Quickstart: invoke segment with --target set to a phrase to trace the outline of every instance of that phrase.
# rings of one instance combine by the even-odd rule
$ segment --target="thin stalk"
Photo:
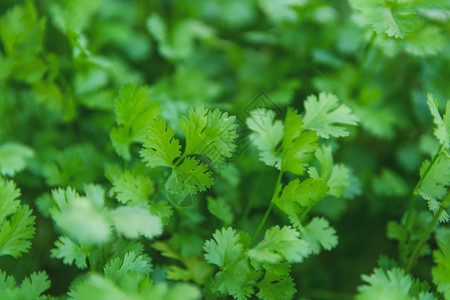
[[[241,218],[241,222],[240,227],[243,228],[246,222],[256,196],[260,186],[264,177],[264,173],[261,173],[251,194]]]
[[[424,180],[436,162],[438,158],[442,152],[445,145],[441,145],[434,157],[417,184],[414,189],[413,192],[409,209],[407,215],[406,224],[406,228],[410,229],[412,219],[412,215],[414,210],[415,204],[415,198]]]
[[[274,205],[274,202],[277,197],[281,187],[281,181],[283,172],[284,171],[280,170],[276,183],[272,197],[269,205],[266,211],[257,228],[257,229],[252,238],[253,243],[254,242],[264,225],[267,220],[270,213]]]
[[[309,211],[311,210],[312,206],[310,206],[306,208],[302,214],[299,219],[299,222],[302,223],[302,222],[306,216]]]
[[[439,210],[437,214],[436,214],[423,235],[420,240],[413,252],[406,269],[406,273],[410,273],[422,249],[425,243],[428,239],[431,233],[435,227],[444,211],[444,204]]]
[[[154,204],[161,192],[167,182],[168,179],[172,173],[172,171],[166,175],[161,184],[160,184],[156,193],[153,197],[151,201],[151,204]]]
[[[363,55],[360,61],[359,68],[360,66],[360,70],[362,73],[362,71],[368,55],[373,47],[374,43],[375,40],[377,35],[375,31],[372,34],[372,35],[364,50]]]

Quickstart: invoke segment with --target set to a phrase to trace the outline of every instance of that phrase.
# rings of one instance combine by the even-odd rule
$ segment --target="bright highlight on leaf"
[[[436,105],[436,101],[431,94],[428,94],[428,99],[427,103],[431,113],[436,127],[435,128],[434,133],[439,142],[446,147],[448,147],[450,140],[450,100],[447,101],[446,110],[444,117],[444,120],[441,116]]]

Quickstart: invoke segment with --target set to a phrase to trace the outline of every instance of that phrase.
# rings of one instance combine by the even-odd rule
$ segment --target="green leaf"
[[[421,178],[424,176],[421,184],[418,188],[418,192],[424,199],[428,201],[429,209],[435,213],[438,211],[441,205],[439,201],[446,195],[447,191],[447,186],[450,185],[450,159],[445,156],[440,155],[437,159],[433,166],[425,176],[425,172],[428,167],[430,163],[427,159],[422,165],[420,170],[420,174]]]
[[[50,282],[46,273],[44,272],[40,272],[36,273],[34,272],[28,277],[30,278],[25,278],[22,282],[20,287],[23,295],[24,295],[24,299],[28,300],[41,299],[45,299],[45,297],[40,297],[40,295],[50,287]]]
[[[357,116],[353,115],[349,107],[343,104],[339,105],[339,100],[334,94],[320,93],[318,98],[314,95],[308,96],[305,102],[305,113],[303,121],[305,129],[310,129],[316,131],[318,136],[328,139],[330,136],[339,137],[348,136],[349,132],[344,127],[340,126],[341,124],[356,125],[359,120]]]
[[[304,131],[303,124],[300,114],[299,116],[296,111],[292,109],[288,109],[286,116],[284,125],[283,148],[281,156],[281,168],[283,171],[287,171],[297,175],[302,175],[307,164],[314,156],[317,146],[316,142],[318,138],[314,131]]]
[[[166,129],[166,121],[160,118],[156,118],[149,122],[151,123],[147,129],[144,139],[143,148],[140,153],[141,156],[146,165],[152,168],[160,166],[172,167],[174,159],[180,156],[180,147],[178,139],[174,138],[174,133],[172,128],[170,127]]]
[[[151,96],[150,91],[148,87],[127,83],[120,89],[118,97],[114,100],[114,107],[116,118],[117,127],[113,128],[111,132],[111,138],[114,147],[118,154],[128,161],[131,157],[129,150],[129,145],[133,142],[144,142],[145,130],[148,124],[148,121],[151,120],[159,115],[160,111],[158,103],[150,100]]]
[[[311,248],[313,253],[316,254],[320,253],[321,248],[326,250],[330,250],[338,245],[338,238],[335,229],[329,225],[329,223],[326,219],[318,217],[314,217],[307,226],[300,226],[299,230],[303,239],[308,243]]]
[[[125,236],[125,237],[133,239],[133,238],[137,238],[141,235],[145,236],[146,238],[151,239],[158,235],[162,234],[162,223],[160,218],[151,214],[147,209],[138,207],[125,206],[121,206],[110,212],[110,216],[117,231]]]
[[[264,239],[253,248],[247,251],[247,255],[256,262],[263,263],[276,264],[285,260],[291,263],[298,263],[302,262],[304,258],[308,257],[311,253],[311,249],[306,241],[299,239],[300,235],[298,231],[289,226],[284,226],[281,230],[279,226],[274,226],[267,230]]]
[[[20,205],[20,201],[17,199],[20,195],[20,191],[15,186],[14,182],[3,179],[0,176],[0,256],[6,255],[10,255],[16,258],[21,256],[21,254],[27,252],[31,245],[29,240],[34,236],[35,230],[35,216],[32,215],[32,210],[26,205]]]
[[[75,262],[75,265],[80,269],[85,269],[87,266],[86,262],[87,256],[87,250],[77,245],[69,238],[65,236],[60,236],[59,239],[55,243],[56,249],[51,249],[51,257],[55,258],[62,259],[64,264],[71,265]]]
[[[117,200],[123,204],[131,203],[133,205],[147,205],[149,196],[154,192],[154,186],[152,180],[148,176],[141,174],[134,174],[129,171],[125,171],[125,172],[117,176],[113,176],[113,185]]]
[[[0,175],[6,175],[13,176],[17,172],[19,172],[25,168],[26,162],[29,158],[33,157],[34,153],[32,149],[24,145],[15,143],[7,143],[0,146]]]
[[[442,118],[438,110],[437,103],[433,98],[433,97],[429,92],[427,104],[433,117],[433,120],[436,126],[434,133],[437,138],[441,144],[445,147],[449,147],[450,135],[450,100],[447,101],[446,112],[444,116],[444,121]]]
[[[363,285],[358,288],[358,294],[356,299],[361,300],[381,299],[392,300],[410,300],[409,293],[412,286],[412,279],[410,275],[406,275],[404,269],[394,268],[386,272],[379,268],[374,270],[374,272],[371,276],[363,275],[362,278],[366,285]]]
[[[281,164],[281,160],[276,150],[283,138],[284,130],[284,124],[279,120],[275,120],[275,112],[271,110],[261,109],[257,109],[251,112],[251,116],[247,118],[246,123],[248,127],[252,132],[250,138],[253,144],[257,147],[260,152],[260,160],[269,166],[274,166],[280,170]]]
[[[370,25],[377,33],[386,33],[389,37],[404,38],[409,33],[413,31],[415,26],[419,21],[414,8],[410,1],[378,0],[349,0],[350,4],[356,13],[357,21],[366,25]]]
[[[316,153],[316,157],[320,164],[320,176],[317,167],[310,167],[308,171],[311,177],[317,180],[321,179],[325,181],[329,187],[329,194],[336,197],[340,197],[344,191],[346,187],[350,184],[350,174],[348,168],[345,166],[340,164],[338,165],[333,165],[333,159],[331,146],[323,146],[317,149]]]
[[[222,112],[218,109],[211,111],[202,106],[195,108],[191,108],[188,113],[188,118],[181,116],[179,129],[184,133],[186,140],[186,145],[185,154],[190,155],[203,155],[215,162],[222,162],[227,158],[231,157],[236,146],[234,141],[237,137],[237,126],[235,123],[235,117]]]
[[[217,230],[213,235],[213,239],[209,240],[205,242],[204,249],[206,253],[205,258],[209,263],[214,264],[218,266],[223,269],[229,265],[235,262],[240,259],[243,254],[243,246],[239,242],[239,236],[233,228],[229,227],[227,228],[222,228],[222,231]]]
[[[213,183],[212,173],[208,169],[208,168],[205,164],[201,163],[193,157],[189,157],[184,159],[182,163],[174,169],[167,183],[167,189],[168,193],[177,194],[189,194],[194,195],[201,191],[204,191],[212,185]]]
[[[134,274],[148,275],[152,271],[152,266],[148,258],[147,258],[142,255],[137,255],[133,252],[127,252],[123,258],[117,257],[112,259],[105,265],[104,270],[105,277],[117,282]]]
[[[233,223],[234,217],[230,204],[230,203],[223,198],[217,198],[215,199],[211,197],[207,198],[208,205],[208,209],[211,213],[224,223],[224,225],[228,225]]]
[[[92,192],[90,197],[82,197],[76,193],[73,189],[69,188],[65,190],[60,189],[52,191],[52,196],[55,201],[56,206],[51,209],[51,216],[54,220],[57,226],[75,242],[83,245],[103,243],[109,239],[111,233],[110,224],[105,212],[102,203],[99,203],[98,197],[92,197]]]
[[[5,255],[10,255],[14,257],[19,257],[23,252],[27,252],[31,245],[30,239],[34,236],[35,232],[34,223],[35,225],[35,218],[32,214],[32,210],[26,205],[21,205],[9,219],[0,220],[0,256]]]
[[[291,299],[297,291],[294,284],[293,280],[290,276],[282,275],[278,275],[271,272],[266,272],[263,279],[257,284],[259,291],[257,295],[259,299],[268,300],[276,300]]]
[[[407,184],[403,178],[399,175],[393,171],[385,168],[382,171],[380,176],[377,176],[373,179],[372,184],[375,194],[382,196],[405,196],[409,193],[409,188]]]
[[[326,196],[328,192],[328,188],[326,183],[322,180],[316,180],[312,178],[309,178],[301,182],[298,178],[291,181],[284,187],[282,192],[280,196],[275,199],[275,204],[283,211],[288,214],[293,213],[297,213],[301,212],[302,208],[313,206],[316,203],[321,200]]]
[[[439,239],[438,240],[439,249],[434,251],[433,252],[433,258],[435,265],[432,269],[432,273],[433,281],[437,286],[437,290],[444,295],[445,300],[450,298],[450,234],[446,234],[443,238]]]

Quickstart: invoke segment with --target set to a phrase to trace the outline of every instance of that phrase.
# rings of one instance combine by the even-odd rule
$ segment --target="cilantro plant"
[[[344,0],[334,1],[228,0],[166,1],[82,0],[72,1],[0,0],[0,299],[118,299],[122,300],[237,299],[360,299],[413,300],[450,299],[450,235],[449,222],[450,148],[450,59],[449,52],[450,3],[443,0]]]

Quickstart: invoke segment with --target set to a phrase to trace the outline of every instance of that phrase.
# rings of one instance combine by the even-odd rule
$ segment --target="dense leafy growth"
[[[450,199],[450,50],[450,1],[440,0],[352,0],[326,1],[300,0],[226,0],[167,1],[83,0],[72,1],[0,0],[0,299],[154,300],[237,299],[360,299],[415,300],[450,299],[450,230],[448,226]]]

